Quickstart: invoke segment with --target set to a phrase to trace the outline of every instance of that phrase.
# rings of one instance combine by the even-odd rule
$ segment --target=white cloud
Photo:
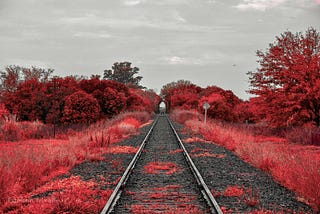
[[[184,58],[176,56],[172,56],[174,57],[166,57],[165,60],[170,64],[185,64],[186,62]]]
[[[126,6],[135,6],[142,3],[142,1],[140,0],[126,0],[122,3]]]
[[[74,37],[89,38],[111,38],[112,36],[110,34],[102,32],[98,33],[86,32],[78,32],[73,35]]]
[[[203,54],[199,56],[194,57],[190,56],[183,57],[179,56],[166,57],[162,58],[162,60],[171,65],[203,65],[216,64],[221,63],[221,62],[225,57],[222,53],[216,52],[215,53],[211,53]]]
[[[254,10],[265,11],[265,10],[279,6],[286,2],[288,0],[241,0],[241,2],[237,5],[234,7],[240,10]]]
[[[178,11],[174,11],[173,13],[173,17],[177,22],[184,23],[186,22],[185,18],[182,17]]]

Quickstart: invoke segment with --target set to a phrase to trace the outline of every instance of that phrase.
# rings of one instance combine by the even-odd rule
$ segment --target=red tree
[[[65,107],[65,103],[66,97],[67,97],[79,90],[79,88],[78,81],[73,77],[67,77],[63,78],[59,77],[55,77],[49,82],[46,85],[47,90],[46,91],[48,100],[50,101],[50,107],[47,114],[46,118],[46,122],[49,123],[61,123],[62,121],[63,112]]]
[[[188,106],[188,107],[193,106],[195,105],[194,101],[193,99],[190,103],[189,101],[188,96],[187,98],[186,96],[184,100],[183,97],[187,92],[189,94],[192,99],[198,94],[200,93],[202,89],[198,86],[194,84],[189,81],[184,80],[180,80],[178,81],[169,83],[162,87],[161,92],[161,97],[169,104],[168,109],[169,107],[169,110],[173,109],[177,107]],[[189,102],[189,103],[185,105],[186,102]]]
[[[97,101],[92,95],[88,94],[83,91],[78,91],[66,97],[65,104],[62,121],[65,123],[89,123],[96,122],[100,115],[100,109],[99,105]]]
[[[202,97],[199,103],[199,109],[202,113],[203,111],[203,106],[205,102],[208,102],[210,104],[210,108],[208,110],[208,115],[209,117],[221,120],[229,121],[233,121],[235,120],[235,116],[231,107],[228,103],[227,99],[221,95],[217,93],[213,93],[208,96],[206,96]]]
[[[108,87],[107,87],[102,90],[102,91],[98,89],[94,91],[92,95],[96,98],[104,115],[111,117],[125,110],[126,106],[127,99],[124,93],[118,91],[112,88]]]
[[[161,98],[154,91],[150,90],[146,90],[135,88],[131,88],[129,89],[130,95],[127,101],[127,106],[129,111],[137,110],[139,111],[143,111],[154,112],[158,111],[158,106],[160,102]]]
[[[266,52],[257,51],[260,67],[254,72],[249,72],[251,87],[250,92],[258,96],[256,102],[265,114],[268,122],[274,126],[299,125],[311,122],[318,126],[320,125],[320,34],[314,29],[309,27],[304,36],[301,32],[294,34],[288,31],[275,38],[276,42],[270,45]]]
[[[30,79],[19,84],[19,85],[15,92],[11,93],[7,93],[5,101],[5,105],[10,112],[16,115],[19,120],[27,121],[31,121],[38,120],[44,121],[48,112],[49,105],[46,94],[46,89],[44,84],[39,82],[38,79]]]

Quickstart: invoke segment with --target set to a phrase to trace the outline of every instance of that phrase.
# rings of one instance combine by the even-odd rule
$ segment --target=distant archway
[[[165,102],[161,101],[159,104],[159,113],[166,112],[166,106]]]
[[[170,109],[169,104],[166,100],[161,100],[158,104],[158,113],[162,113],[161,112],[165,113],[169,113],[169,107]]]

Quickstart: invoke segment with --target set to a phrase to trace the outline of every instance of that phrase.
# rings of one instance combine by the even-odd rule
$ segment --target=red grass
[[[144,167],[145,173],[152,174],[158,174],[163,173],[169,175],[173,174],[177,172],[178,172],[179,168],[178,167],[175,163],[167,162],[151,162],[145,166]]]
[[[299,195],[299,199],[311,205],[316,211],[320,211],[320,147],[303,145],[289,144],[285,139],[271,136],[257,136],[249,130],[239,129],[235,124],[223,124],[214,121],[208,120],[205,126],[202,121],[195,120],[182,120],[186,126],[195,132],[203,135],[205,139],[210,141],[223,146],[230,150],[235,152],[238,156],[255,166],[271,173],[276,180],[288,188],[294,191]],[[184,114],[184,112],[175,111],[173,114],[173,118],[184,118],[179,114]],[[192,118],[189,114],[188,118]]]
[[[12,199],[17,200],[27,194],[37,189],[58,175],[65,173],[76,164],[80,163],[85,160],[103,160],[103,154],[110,152],[121,153],[135,153],[137,149],[133,147],[112,147],[111,145],[121,140],[118,136],[126,137],[130,134],[135,134],[138,130],[138,124],[145,124],[149,119],[145,114],[139,112],[134,120],[134,113],[128,113],[121,115],[114,119],[93,124],[84,131],[80,133],[63,140],[44,139],[40,140],[30,140],[18,142],[0,143],[0,213],[6,208],[1,206],[8,203]],[[34,206],[44,206],[45,201],[38,199],[39,205],[31,205]],[[24,203],[15,203],[16,210]],[[116,135],[113,131],[114,127],[118,127]],[[78,200],[76,197],[71,200]],[[60,203],[58,197],[57,201]],[[58,206],[65,206],[61,204]],[[79,195],[78,193],[73,195]]]
[[[71,177],[60,180],[55,180],[47,183],[36,190],[26,194],[10,198],[4,205],[2,209],[5,212],[11,210],[15,213],[98,213],[103,207],[106,200],[108,199],[112,192],[111,190],[101,190],[97,188],[98,184],[92,181],[84,181],[75,175]],[[32,197],[40,194],[44,195],[41,197]]]

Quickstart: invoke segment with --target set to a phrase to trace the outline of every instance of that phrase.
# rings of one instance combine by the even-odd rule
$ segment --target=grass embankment
[[[320,147],[308,145],[302,145],[289,143],[286,139],[272,136],[255,135],[250,129],[241,128],[235,124],[231,124],[223,123],[211,120],[208,120],[206,125],[199,119],[203,117],[196,112],[177,110],[170,114],[174,120],[185,125],[193,131],[202,135],[205,139],[220,145],[232,151],[245,161],[269,173],[281,184],[297,193],[297,198],[311,205],[316,211],[320,211]]]
[[[66,173],[77,164],[87,160],[98,161],[103,159],[103,154],[112,152],[110,145],[120,141],[129,136],[138,132],[139,127],[150,120],[150,115],[145,112],[134,112],[122,114],[112,119],[99,122],[90,126],[83,131],[63,136],[62,139],[32,139],[14,142],[0,142],[0,212],[23,213],[37,213],[44,211],[48,213],[67,212],[99,212],[111,193],[110,190],[102,190],[98,188],[99,184],[94,181],[83,181],[79,177],[74,176],[60,180],[51,180],[58,176]],[[19,136],[25,136],[23,132],[30,133],[39,131],[23,129],[25,130],[13,130],[17,133],[23,133]],[[23,127],[19,123],[9,125],[16,128]],[[35,127],[36,126],[30,125],[26,127]]]

